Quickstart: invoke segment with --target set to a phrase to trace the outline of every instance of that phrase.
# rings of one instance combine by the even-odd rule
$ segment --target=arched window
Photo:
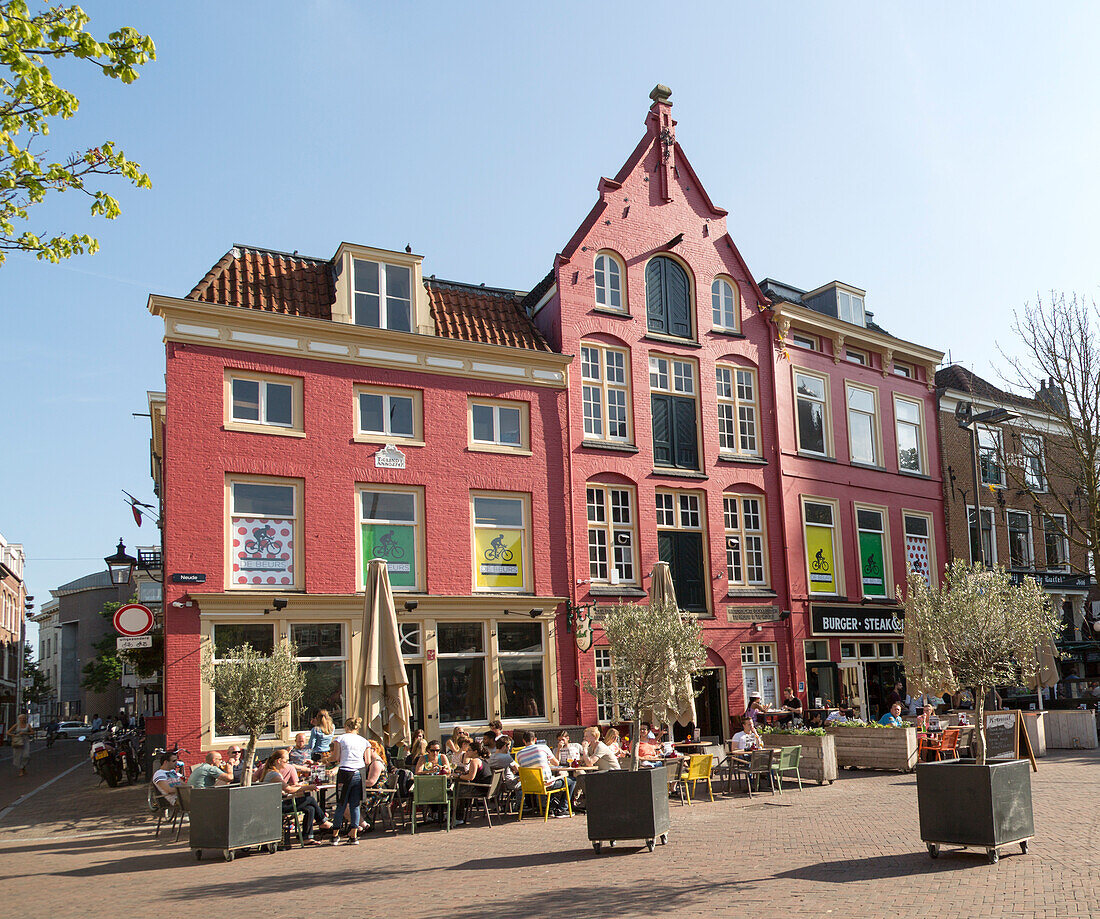
[[[734,287],[727,279],[719,277],[712,282],[712,303],[713,323],[714,327],[727,330],[738,331],[738,298]]]
[[[687,273],[681,265],[673,259],[665,256],[658,256],[649,261],[646,268],[646,290],[647,326],[650,331],[682,338],[692,338],[692,329],[690,303],[690,283]]]
[[[597,305],[618,311],[624,310],[624,300],[622,290],[622,269],[617,259],[609,253],[601,253],[596,256],[595,263],[595,297]]]

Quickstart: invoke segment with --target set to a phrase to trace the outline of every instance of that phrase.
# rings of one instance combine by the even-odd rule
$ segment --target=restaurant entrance
[[[410,734],[419,729],[425,729],[424,712],[423,681],[423,666],[419,664],[411,664],[406,661],[405,666],[408,683],[408,687],[412,717],[412,722],[410,726]]]
[[[700,670],[693,677],[693,688],[696,694],[695,700],[697,719],[696,726],[703,737],[718,737],[720,742],[724,742],[728,735],[729,714],[725,691],[724,668],[712,667]]]

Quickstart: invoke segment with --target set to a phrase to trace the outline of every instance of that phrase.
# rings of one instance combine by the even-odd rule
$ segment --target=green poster
[[[864,596],[882,597],[886,596],[886,592],[882,534],[870,532],[860,532],[859,538],[862,589]]]
[[[384,558],[387,562],[387,570],[393,588],[416,587],[415,543],[415,528],[411,526],[388,524],[362,524],[364,581],[366,577],[367,563],[373,558]]]

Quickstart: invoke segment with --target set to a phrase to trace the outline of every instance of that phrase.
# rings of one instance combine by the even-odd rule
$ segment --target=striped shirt
[[[553,778],[550,768],[548,747],[536,743],[523,747],[516,752],[516,759],[520,767],[541,768],[545,782],[549,784]]]

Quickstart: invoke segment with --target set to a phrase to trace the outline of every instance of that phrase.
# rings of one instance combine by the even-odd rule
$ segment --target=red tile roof
[[[332,261],[239,245],[235,245],[188,295],[188,299],[317,319],[330,319],[335,298],[335,276]],[[525,293],[432,279],[424,281],[439,337],[548,352],[552,350],[522,307]]]
[[[430,279],[425,282],[429,297],[429,303],[439,337],[548,352],[552,350],[526,313],[522,305],[524,293]]]
[[[188,295],[189,299],[312,318],[330,319],[332,305],[335,300],[335,284],[330,261],[237,245],[229,251]]]

